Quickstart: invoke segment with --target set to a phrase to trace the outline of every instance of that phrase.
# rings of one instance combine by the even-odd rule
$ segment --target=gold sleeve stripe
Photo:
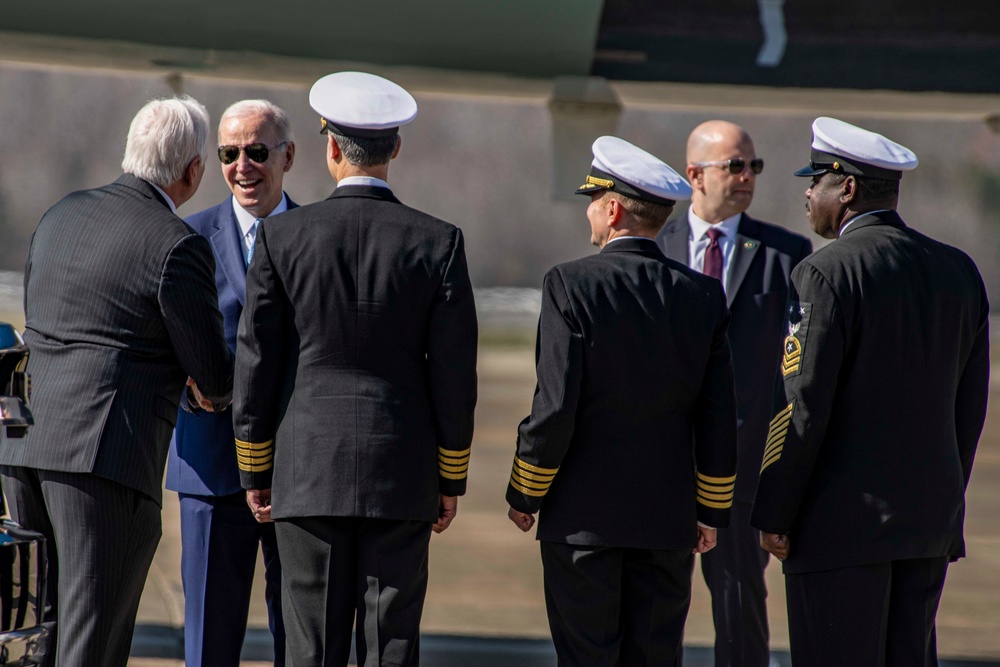
[[[518,491],[526,495],[534,497],[541,497],[546,495],[548,489],[544,490],[534,490],[527,487],[521,485],[517,483],[512,479],[510,483],[513,488]]]
[[[702,499],[700,496],[698,499],[698,503],[705,506],[712,508],[721,509],[728,509],[732,507],[732,501],[726,502],[718,502]]]
[[[734,492],[732,491],[725,493],[715,493],[699,489],[697,495],[701,498],[723,501],[732,500],[734,496]]]
[[[241,462],[237,464],[241,470],[247,472],[261,472],[269,470],[273,467],[272,462],[269,461],[267,462],[255,465],[249,465]]]
[[[451,450],[443,448],[439,446],[438,450],[440,455],[447,457],[454,458],[459,458],[465,456],[469,456],[471,453],[471,447],[464,450]]]
[[[786,416],[790,417],[792,413],[793,409],[793,405],[791,402],[787,407],[779,412],[772,418],[771,423],[773,425]]]
[[[721,485],[731,484],[735,483],[736,475],[725,477],[714,477],[703,474],[699,471],[697,474],[697,478],[699,482],[703,482],[708,484]]]
[[[235,442],[237,448],[241,449],[257,451],[263,451],[272,447],[274,440],[272,439],[262,443],[254,443],[243,441],[236,439]]]
[[[238,452],[237,455],[238,461],[249,464],[257,464],[272,460],[273,458],[273,452],[265,454],[255,455],[246,455]]]
[[[784,447],[779,447],[770,455],[765,457],[762,464],[761,473],[768,467],[772,464],[779,460]]]
[[[470,460],[471,456],[457,457],[446,457],[440,454],[438,458],[439,463],[451,465],[460,465],[464,464],[467,465]]]
[[[458,480],[462,480],[468,477],[467,473],[452,473],[439,470],[439,475],[445,479]]]
[[[526,480],[519,476],[515,470],[510,477],[511,481],[520,485],[540,490],[547,490],[551,485],[551,481],[547,482],[541,482]]]
[[[468,464],[457,466],[446,465],[439,462],[439,471],[455,473],[466,473],[469,467]]]
[[[733,493],[736,484],[726,485],[724,486],[706,485],[699,483],[697,487],[698,492],[717,493]]]
[[[783,443],[787,436],[788,428],[786,427],[772,434],[767,441],[765,445],[765,451],[770,449]]]
[[[559,468],[544,468],[532,465],[524,462],[518,458],[515,457],[514,465],[526,471],[537,473],[544,475],[554,476],[557,472]]]
[[[787,407],[776,415],[770,423],[761,470],[761,473],[769,466],[780,459],[783,449],[793,411],[794,404],[790,403]]]
[[[554,479],[554,475],[541,475],[525,471],[520,469],[515,465],[512,470],[519,476],[527,480],[550,483]]]
[[[784,426],[790,422],[792,414],[791,411],[782,411],[773,417],[769,425],[769,431]]]

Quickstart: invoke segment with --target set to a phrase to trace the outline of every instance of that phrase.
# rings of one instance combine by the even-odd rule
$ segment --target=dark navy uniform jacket
[[[697,543],[697,520],[714,527],[727,526],[734,493],[736,466],[736,405],[731,354],[726,332],[730,320],[721,283],[665,257],[652,239],[628,238],[610,242],[598,254],[555,267],[545,275],[536,353],[538,382],[530,415],[519,426],[516,453],[506,501],[519,512],[539,512],[538,539],[575,545],[689,550]]]
[[[460,229],[402,204],[387,188],[352,185],[340,187],[327,199],[263,221],[258,228],[254,255],[247,277],[247,299],[239,331],[233,405],[237,456],[244,488],[272,489],[272,517],[336,516],[431,521],[438,519],[438,493],[451,496],[465,493],[477,392],[476,360],[477,318]]]
[[[803,261],[792,273],[793,288],[782,361],[783,386],[779,386],[776,414],[771,423],[751,523],[765,532],[790,535],[790,553],[784,564],[785,573],[801,573],[904,559],[963,556],[964,496],[984,422],[989,380],[988,302],[978,269],[966,254],[906,227],[895,211],[863,215],[848,226],[840,238]]]

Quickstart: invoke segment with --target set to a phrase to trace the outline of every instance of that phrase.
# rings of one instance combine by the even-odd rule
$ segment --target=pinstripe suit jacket
[[[32,237],[25,269],[26,340],[30,347],[35,425],[22,440],[8,440],[0,450],[0,464],[98,475],[137,490],[159,502],[167,449],[186,376],[192,376],[209,397],[223,398],[231,391],[232,355],[225,342],[214,282],[214,262],[209,243],[179,219],[150,184],[127,174],[108,186],[69,194],[44,215]]]

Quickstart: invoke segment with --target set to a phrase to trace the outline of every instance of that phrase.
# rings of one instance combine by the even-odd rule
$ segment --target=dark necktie
[[[723,269],[723,258],[718,239],[724,235],[722,231],[715,227],[710,227],[707,231],[707,235],[710,240],[709,244],[705,251],[703,269],[703,273],[722,281]]]

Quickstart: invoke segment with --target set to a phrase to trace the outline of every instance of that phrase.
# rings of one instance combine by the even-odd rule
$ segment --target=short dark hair
[[[398,144],[398,134],[386,136],[369,138],[351,137],[331,132],[331,134],[350,165],[361,167],[372,167],[387,164],[392,158]]]
[[[865,177],[854,175],[855,181],[857,182],[859,189],[863,192],[865,199],[878,201],[898,197],[899,189],[899,180],[894,180],[880,179]],[[847,178],[848,174],[828,172],[827,176],[834,178],[836,184],[840,184]]]
[[[623,207],[636,222],[639,228],[646,230],[655,231],[662,227],[673,210],[673,206],[645,201],[616,192],[614,194]]]

